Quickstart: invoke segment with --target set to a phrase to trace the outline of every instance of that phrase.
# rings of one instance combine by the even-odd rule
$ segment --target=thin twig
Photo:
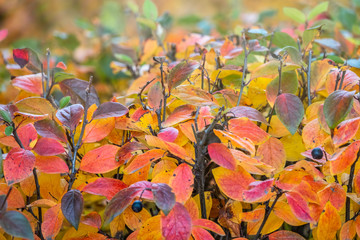
[[[309,53],[308,63],[307,74],[307,83],[308,91],[307,89],[308,93],[308,106],[312,105],[311,104],[311,86],[310,82],[311,72],[311,66],[312,54],[312,50],[310,50]]]
[[[360,156],[360,149],[357,154],[357,157],[353,164],[351,166],[348,183],[347,188],[347,193],[352,193],[352,188],[354,176],[355,170],[355,166]],[[351,201],[349,197],[347,197],[346,200],[346,207],[345,218],[345,222],[347,222],[350,218],[350,205]]]
[[[264,63],[266,63],[268,59],[268,56],[270,52],[270,50],[272,43],[274,35],[274,32],[272,32],[269,43],[268,47],[268,51],[266,51],[266,54],[264,59]]]

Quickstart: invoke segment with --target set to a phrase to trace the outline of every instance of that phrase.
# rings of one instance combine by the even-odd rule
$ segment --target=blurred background
[[[99,86],[109,97],[113,91],[121,93],[123,89],[128,87],[127,81],[135,76],[123,71],[114,71],[114,46],[121,46],[121,52],[127,51],[124,46],[129,47],[137,53],[140,51],[136,48],[149,38],[157,36],[157,40],[178,40],[188,33],[193,32],[212,36],[218,38],[229,35],[239,34],[243,28],[253,28],[264,29],[270,32],[280,29],[285,30],[289,33],[298,29],[304,29],[304,25],[297,23],[283,13],[283,7],[295,7],[306,14],[321,1],[317,0],[293,0],[289,1],[277,0],[152,0],[157,8],[157,16],[151,21],[147,18],[143,18],[144,12],[143,6],[144,0],[82,0],[0,0],[0,30],[7,31],[7,35],[2,40],[0,35],[0,46],[4,60],[11,58],[11,49],[29,47],[36,51],[43,60],[48,47],[56,61],[63,61],[68,67],[67,71],[83,79],[87,79],[89,74],[94,75]],[[357,16],[360,14],[360,0],[329,0],[329,11],[324,18],[328,26],[346,31],[343,35],[360,36],[360,22]],[[11,76],[4,64],[0,64],[0,90],[4,91]],[[123,63],[130,59],[121,59]],[[307,25],[311,28],[312,22]]]

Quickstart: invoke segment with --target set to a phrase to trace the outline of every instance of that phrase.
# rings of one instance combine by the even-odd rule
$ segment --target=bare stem
[[[307,74],[307,84],[308,90],[307,88],[308,96],[308,104],[310,107],[311,103],[311,86],[310,82],[311,72],[311,66],[312,54],[312,50],[310,50],[309,53],[308,63]]]
[[[347,193],[352,193],[352,188],[356,164],[360,156],[360,151],[358,151],[356,160],[354,162],[351,166],[349,178],[347,188]],[[346,204],[345,221],[346,223],[349,219],[350,221],[350,205],[351,201],[349,197],[346,198]]]

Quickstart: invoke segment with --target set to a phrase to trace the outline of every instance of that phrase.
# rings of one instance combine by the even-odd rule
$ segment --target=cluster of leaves
[[[146,0],[141,15],[135,5],[131,8],[138,14],[137,22],[153,32],[144,40],[141,52],[120,46],[116,56],[119,61],[112,64],[116,71],[131,72],[135,78],[125,97],[115,98],[101,104],[91,78],[87,82],[65,72],[67,68],[63,62],[52,62],[49,50],[43,62],[31,48],[13,49],[13,59],[8,59],[9,70],[13,77],[10,83],[20,91],[10,104],[0,106],[0,141],[4,154],[1,154],[0,213],[1,238],[12,236],[30,239],[149,239],[239,239],[333,239],[337,236],[341,239],[351,239],[360,234],[360,173],[359,169],[360,143],[360,60],[351,58],[360,50],[353,40],[336,30],[332,31],[322,21],[309,27],[309,21],[325,14],[329,3],[321,3],[306,15],[295,9],[285,8],[284,12],[298,22],[305,24],[305,29],[296,33],[272,32],[257,28],[243,29],[241,34],[222,39],[195,34],[183,35],[181,41],[167,42],[158,34],[162,27],[154,3]],[[9,67],[13,60],[20,68]]]

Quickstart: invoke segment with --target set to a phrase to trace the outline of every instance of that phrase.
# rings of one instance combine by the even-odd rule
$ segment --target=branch
[[[311,70],[311,64],[312,54],[312,50],[310,50],[309,53],[308,66],[307,71],[308,69],[307,74],[307,79],[308,95],[308,104],[310,107],[311,103],[311,88],[310,84]]]

